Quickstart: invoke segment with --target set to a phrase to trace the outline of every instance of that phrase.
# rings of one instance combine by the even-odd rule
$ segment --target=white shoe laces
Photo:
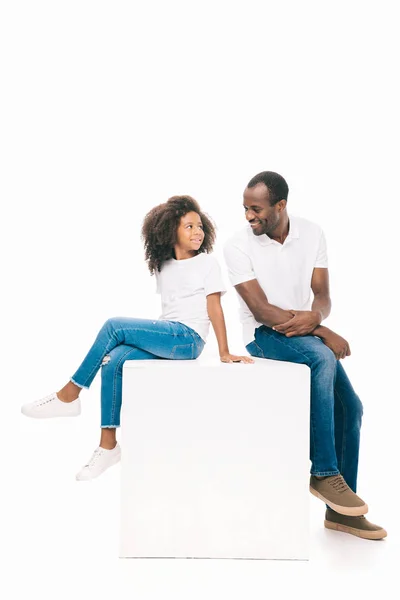
[[[96,463],[100,457],[104,454],[104,449],[100,447],[94,451],[94,452],[91,458],[88,463],[84,466],[89,468],[89,469],[93,468]]]
[[[55,399],[55,395],[54,393],[47,396],[34,402],[34,405],[38,407],[46,404],[54,400]]]

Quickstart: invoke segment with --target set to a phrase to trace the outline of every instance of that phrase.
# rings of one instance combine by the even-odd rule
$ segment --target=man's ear
[[[277,204],[279,212],[281,212],[285,209],[287,204],[287,200],[285,199],[281,199]]]

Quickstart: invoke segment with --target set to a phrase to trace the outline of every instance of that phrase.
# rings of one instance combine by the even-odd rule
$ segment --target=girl
[[[101,430],[100,443],[89,461],[76,476],[77,480],[93,479],[120,460],[121,450],[116,440],[116,428],[120,426],[120,414],[122,399],[122,367],[125,360],[162,359],[172,359],[185,360],[198,358],[204,347],[211,321],[216,335],[221,361],[227,363],[240,362],[249,363],[254,362],[250,357],[230,355],[228,347],[225,323],[220,298],[225,291],[218,262],[210,255],[215,239],[215,228],[206,214],[202,213],[197,202],[189,196],[174,196],[164,203],[154,208],[146,215],[142,228],[146,260],[151,274],[156,276],[157,292],[161,294],[162,314],[158,321],[122,317],[112,318],[106,321],[83,362],[68,383],[58,391],[37,401],[22,406],[22,413],[29,417],[42,418],[78,416],[81,411],[79,395],[82,388],[89,388],[98,370],[102,367],[101,402]]]

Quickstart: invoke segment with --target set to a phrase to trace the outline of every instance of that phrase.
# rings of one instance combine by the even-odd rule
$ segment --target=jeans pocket
[[[170,354],[169,359],[182,360],[190,360],[194,358],[194,351],[195,343],[185,344],[175,345],[172,349]]]

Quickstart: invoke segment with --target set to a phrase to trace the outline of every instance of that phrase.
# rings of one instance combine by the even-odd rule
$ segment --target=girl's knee
[[[103,329],[109,329],[109,328],[113,329],[115,326],[118,319],[117,317],[111,317],[105,321],[103,325]]]

